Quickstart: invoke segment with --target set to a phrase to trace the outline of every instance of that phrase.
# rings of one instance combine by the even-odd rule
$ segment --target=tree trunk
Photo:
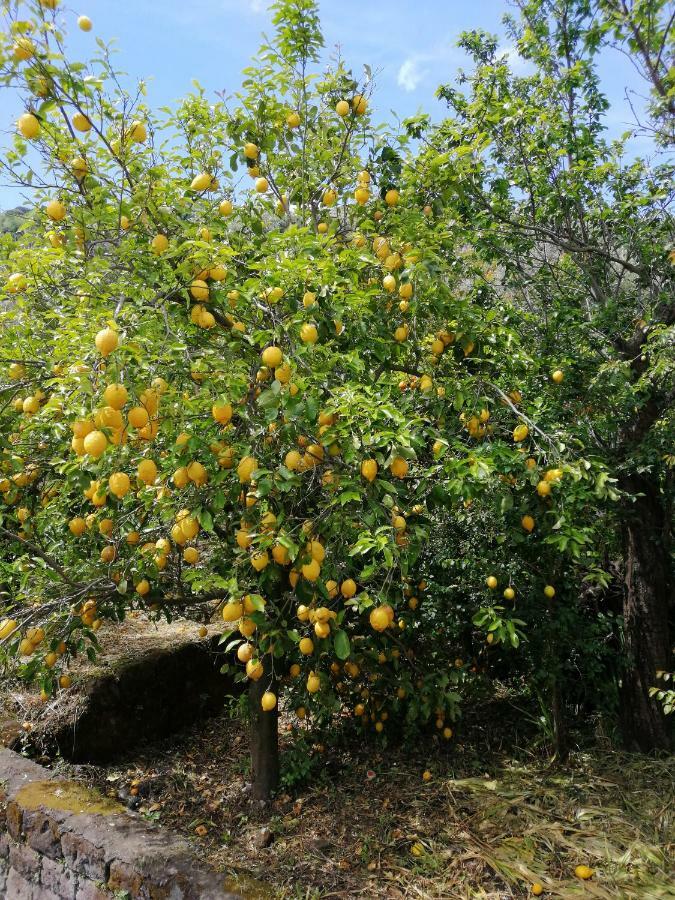
[[[656,671],[671,669],[671,659],[668,626],[669,605],[672,601],[672,577],[670,567],[669,525],[658,483],[640,475],[630,475],[622,479],[621,487],[634,495],[634,502],[625,504],[622,531],[625,567],[623,609],[625,644],[627,659],[620,692],[621,721],[624,740],[628,748],[645,752],[670,749],[669,729],[660,705],[649,697],[649,688],[656,685]]]
[[[278,724],[278,705],[274,710],[266,712],[261,709],[261,699],[266,690],[273,691],[278,697],[278,683],[272,672],[272,656],[268,653],[263,656],[264,674],[260,679],[249,683],[251,776],[252,780],[252,799],[265,803],[270,803],[272,794],[278,786],[279,774]]]

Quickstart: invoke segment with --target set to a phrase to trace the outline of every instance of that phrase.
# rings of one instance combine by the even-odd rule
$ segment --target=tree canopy
[[[608,675],[598,648],[625,636],[624,704],[648,723],[651,747],[667,742],[662,712],[647,696],[668,661],[672,566],[666,549],[673,466],[673,372],[672,165],[625,158],[620,141],[606,142],[596,58],[609,39],[620,41],[632,23],[608,2],[599,21],[583,0],[525,2],[510,28],[535,74],[516,77],[488,34],[462,36],[475,67],[458,87],[440,87],[449,117],[436,127],[418,116],[397,128],[373,124],[374,83],[337,64],[318,72],[323,39],[314,0],[282,0],[272,5],[273,39],[262,46],[235,95],[214,100],[200,87],[174,109],[153,111],[125,89],[104,43],[88,63],[68,61],[60,5],[44,1],[12,4],[2,42],[0,78],[23,97],[14,145],[2,168],[36,197],[19,233],[1,239],[5,294],[0,314],[3,337],[0,419],[0,580],[4,583],[3,660],[23,678],[39,680],[44,697],[71,684],[66,668],[74,653],[97,653],[99,624],[140,608],[155,616],[220,617],[236,677],[249,681],[257,733],[274,723],[280,687],[299,717],[322,723],[347,711],[368,731],[434,726],[450,740],[460,703],[490,666],[518,666],[530,648],[531,676],[557,709],[570,659],[582,659],[589,677]],[[668,119],[667,74],[655,82],[654,121]],[[625,561],[624,608],[604,600],[619,583],[613,561]]]

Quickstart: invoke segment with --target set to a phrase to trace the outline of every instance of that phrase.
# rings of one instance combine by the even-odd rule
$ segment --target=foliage
[[[507,667],[524,651],[535,684],[549,688],[583,656],[586,673],[593,674],[598,642],[616,639],[616,617],[578,601],[581,591],[607,587],[617,504],[628,496],[624,474],[640,466],[665,483],[672,440],[672,268],[667,253],[671,168],[625,161],[601,136],[605,109],[593,62],[600,43],[580,2],[567,25],[542,1],[523,4],[523,25],[511,27],[537,74],[516,78],[486,34],[463,36],[476,68],[460,88],[442,87],[453,116],[437,127],[421,116],[398,134],[372,123],[370,71],[361,81],[340,62],[314,73],[323,42],[313,1],[281,0],[273,6],[274,35],[245,72],[240,93],[210,103],[200,85],[174,110],[149,111],[143,96],[126,92],[103,41],[89,63],[68,62],[61,13],[34,2],[11,4],[0,54],[2,83],[19,91],[29,111],[2,166],[37,198],[23,231],[2,246],[7,303],[0,307],[5,369],[0,386],[0,574],[8,599],[0,633],[6,666],[41,684],[44,697],[69,686],[67,663],[78,652],[97,653],[97,627],[138,608],[158,616],[223,614],[223,643],[237,658],[238,679],[258,676],[262,657],[272,659],[270,687],[282,676],[289,704],[321,725],[347,711],[367,730],[435,725],[450,740],[463,693],[489,662]]]

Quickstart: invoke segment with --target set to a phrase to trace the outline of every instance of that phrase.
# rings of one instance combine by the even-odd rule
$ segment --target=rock
[[[263,849],[269,847],[272,843],[274,839],[272,831],[269,828],[265,827],[258,830],[254,836],[252,845],[258,849]]]

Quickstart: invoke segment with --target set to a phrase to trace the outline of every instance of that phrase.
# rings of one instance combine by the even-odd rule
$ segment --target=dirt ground
[[[247,788],[247,747],[245,730],[239,720],[225,715],[200,724],[168,745],[144,747],[119,764],[105,768],[78,767],[78,771],[110,795],[120,797],[147,818],[157,820],[188,836],[201,856],[213,866],[232,875],[232,886],[242,888],[250,898],[505,898],[529,896],[534,882],[542,883],[546,897],[633,898],[640,900],[675,898],[673,855],[675,800],[675,767],[671,763],[616,753],[606,749],[574,754],[565,768],[551,769],[544,757],[489,751],[473,734],[454,746],[441,745],[433,738],[414,749],[365,747],[354,733],[338,749],[307,744],[307,750],[289,750],[299,735],[284,721],[282,744],[299,770],[301,758],[312,762],[313,770],[309,780],[281,790],[267,823],[251,812]],[[578,864],[588,864],[596,874],[584,883],[573,875]],[[432,772],[431,781],[422,781],[424,770]]]
[[[563,768],[551,768],[529,717],[509,695],[469,711],[449,743],[432,734],[407,746],[386,745],[373,735],[366,738],[347,720],[316,744],[294,716],[281,715],[282,787],[268,817],[250,808],[246,727],[233,707],[170,738],[130,748],[124,757],[106,766],[80,765],[41,758],[62,774],[83,778],[144,816],[184,834],[204,860],[231,876],[231,884],[252,900],[345,898],[431,898],[501,900],[531,896],[532,885],[540,882],[544,897],[643,900],[675,900],[675,762],[617,753],[600,737],[589,750],[578,749]],[[93,676],[143,654],[197,640],[198,626],[179,623],[159,625],[131,618],[120,628],[101,629],[102,661],[91,665],[84,657],[74,666],[74,687],[44,706],[31,690],[13,685],[0,696],[0,710],[48,730],[79,707]],[[574,876],[578,864],[590,865],[595,875],[586,882]]]

